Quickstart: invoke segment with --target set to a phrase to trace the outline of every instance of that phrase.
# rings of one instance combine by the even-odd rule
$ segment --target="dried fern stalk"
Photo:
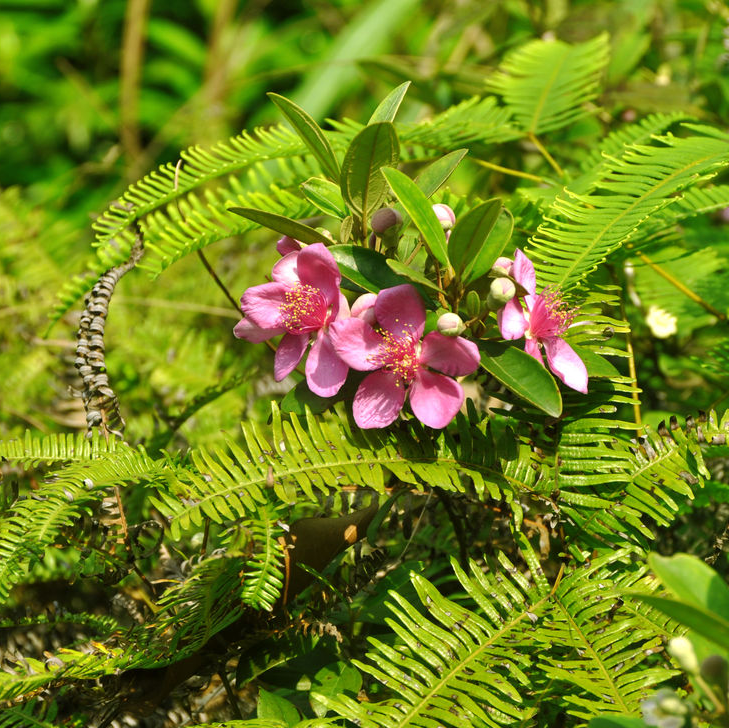
[[[121,438],[125,425],[120,411],[118,399],[109,383],[105,362],[104,330],[111,297],[120,278],[137,265],[144,252],[143,239],[141,231],[138,227],[130,257],[124,262],[111,268],[101,275],[89,294],[85,297],[85,307],[81,315],[77,337],[75,366],[78,370],[83,382],[83,389],[80,393],[85,407],[87,426],[89,433],[97,426],[105,436],[113,434]]]

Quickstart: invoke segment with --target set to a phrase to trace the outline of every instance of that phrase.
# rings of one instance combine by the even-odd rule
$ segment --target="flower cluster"
[[[455,416],[464,401],[463,388],[452,377],[472,374],[478,367],[481,358],[476,344],[458,336],[446,336],[436,331],[424,336],[425,307],[415,288],[406,284],[361,296],[350,309],[340,290],[341,274],[331,253],[320,243],[303,247],[291,238],[283,238],[276,247],[284,257],[272,267],[272,282],[249,288],[241,299],[241,309],[245,316],[234,328],[235,335],[250,342],[261,342],[283,334],[275,354],[274,373],[277,382],[286,377],[301,361],[310,342],[311,347],[305,366],[306,381],[312,392],[325,397],[335,396],[343,384],[350,368],[369,373],[359,386],[353,402],[353,412],[356,423],[363,428],[385,427],[395,421],[408,396],[414,414],[424,424],[437,428],[445,427]]]
[[[525,337],[525,351],[543,364],[541,349],[545,351],[549,367],[567,386],[583,393],[587,392],[588,377],[586,367],[575,351],[562,338],[574,320],[575,310],[567,306],[558,292],[546,290],[536,295],[536,277],[533,264],[522,251],[517,249],[513,263],[507,259],[498,259],[497,264],[527,292],[523,297],[516,296],[507,302],[499,312],[497,318],[501,334],[507,341]]]

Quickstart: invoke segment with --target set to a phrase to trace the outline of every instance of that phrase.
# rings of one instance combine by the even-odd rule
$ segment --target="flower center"
[[[545,289],[541,294],[543,298],[548,318],[548,326],[551,331],[551,335],[558,336],[564,335],[567,330],[571,325],[577,313],[577,309],[570,306],[563,300],[561,293]]]
[[[395,374],[398,380],[397,384],[409,385],[413,380],[420,366],[419,358],[421,346],[414,334],[404,329],[399,337],[390,331],[379,329],[378,333],[382,336],[382,347],[379,353],[368,357],[370,361]]]
[[[282,323],[289,333],[296,334],[308,333],[322,328],[326,323],[328,312],[327,302],[319,289],[311,285],[297,284],[285,293],[285,303],[281,304],[279,311],[282,319]]]

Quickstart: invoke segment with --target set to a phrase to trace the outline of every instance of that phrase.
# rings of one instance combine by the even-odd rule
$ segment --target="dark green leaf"
[[[434,258],[445,267],[449,266],[445,235],[441,225],[426,196],[408,176],[392,168],[383,169],[383,174],[399,201],[422,235],[425,243]]]
[[[491,254],[494,250],[489,250],[487,243],[489,236],[500,214],[502,206],[500,199],[492,199],[478,205],[458,219],[451,233],[448,243],[449,258],[458,276],[465,280],[464,271],[466,267],[473,264],[475,258],[485,250],[485,258],[491,258]],[[503,244],[498,251],[494,253],[489,269],[503,249]]]
[[[434,193],[446,182],[458,165],[468,152],[468,149],[459,149],[449,153],[427,166],[418,176],[415,181],[416,184],[426,197],[430,197]]]
[[[399,144],[394,126],[386,121],[367,126],[354,137],[346,153],[342,166],[340,181],[342,196],[346,203],[364,219],[368,219],[370,211],[377,209],[387,194],[387,186],[380,171],[383,167],[395,165],[399,158]]]
[[[412,82],[408,81],[401,84],[392,91],[388,95],[377,107],[371,117],[368,123],[371,124],[379,122],[393,122],[402,101],[411,83]]]
[[[285,726],[293,726],[300,721],[300,717],[299,712],[293,704],[281,696],[268,691],[263,688],[259,688],[259,692],[257,708],[257,718],[262,719],[277,720],[282,722]]]
[[[319,162],[324,172],[333,180],[338,180],[340,173],[339,165],[332,149],[322,130],[310,115],[295,103],[284,97],[274,93],[268,93],[269,98],[274,102],[288,120]]]
[[[506,209],[502,209],[493,227],[483,245],[470,262],[466,264],[463,274],[464,280],[470,282],[477,280],[488,273],[496,260],[503,251],[512,234],[514,222],[512,214]]]
[[[596,353],[587,347],[570,344],[586,366],[589,377],[596,377],[617,378],[621,376],[620,372],[610,361]]]
[[[592,718],[588,725],[588,728],[648,728],[646,723],[642,719],[634,717],[621,715],[612,715],[608,716],[601,716]]]
[[[277,214],[252,208],[236,207],[229,207],[229,211],[248,219],[270,229],[293,238],[307,244],[320,242],[326,244],[331,242],[326,236],[307,225]]]
[[[339,186],[328,180],[316,177],[312,177],[301,184],[300,186],[303,193],[308,200],[320,210],[326,214],[336,218],[343,219],[347,214],[344,202],[342,198]]]
[[[422,273],[396,260],[388,258],[386,260],[387,265],[397,274],[409,279],[414,282],[432,289],[439,292],[444,292],[437,284],[433,282]]]
[[[325,706],[315,698],[317,694],[329,697],[335,697],[343,693],[348,693],[355,696],[362,686],[362,675],[356,668],[349,666],[343,662],[338,662],[323,668],[317,672],[312,682],[310,699],[312,707],[319,718],[323,717],[326,712]]]
[[[481,366],[494,376],[515,394],[551,416],[558,417],[562,411],[561,393],[554,379],[544,367],[527,353],[510,343],[480,341],[478,345],[482,353]]]
[[[376,293],[383,289],[410,282],[407,279],[395,274],[388,266],[386,257],[382,254],[371,249],[353,245],[333,245],[329,249],[335,259],[344,278],[354,284],[354,288],[347,286],[344,280],[342,285],[357,291],[363,291]]]
[[[298,415],[305,415],[307,406],[314,414],[322,413],[335,401],[331,398],[325,398],[315,394],[309,389],[305,380],[300,382],[290,390],[286,394],[281,401],[280,406],[282,412],[290,413],[294,413]]]

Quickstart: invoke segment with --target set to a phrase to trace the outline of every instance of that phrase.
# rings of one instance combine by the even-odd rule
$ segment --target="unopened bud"
[[[373,327],[376,327],[376,320],[374,306],[377,295],[373,293],[368,293],[360,296],[356,299],[351,308],[350,315],[354,318],[360,318]]]
[[[483,306],[479,296],[477,292],[471,289],[466,296],[466,312],[470,318],[478,318],[481,314]]]
[[[507,278],[496,278],[491,283],[487,299],[487,304],[490,310],[494,311],[501,308],[516,295],[516,290],[515,284]]]
[[[513,260],[502,256],[496,260],[491,269],[492,275],[496,277],[507,277],[512,275],[513,271]]]
[[[447,231],[451,229],[455,223],[456,218],[453,210],[447,205],[440,203],[432,206],[435,213],[443,229]]]
[[[460,317],[455,313],[446,313],[440,316],[437,322],[437,328],[438,332],[447,337],[455,337],[461,334],[466,328],[464,323]]]
[[[393,227],[401,226],[403,220],[402,216],[398,210],[391,208],[381,208],[374,213],[371,219],[371,225],[373,232],[379,235]]]
[[[719,655],[710,655],[701,662],[700,669],[701,675],[710,683],[719,687],[725,691],[729,680],[729,666],[726,659]]]
[[[699,674],[699,664],[692,644],[686,637],[677,637],[670,640],[667,646],[667,651],[678,663],[681,668],[686,672],[690,674]]]

